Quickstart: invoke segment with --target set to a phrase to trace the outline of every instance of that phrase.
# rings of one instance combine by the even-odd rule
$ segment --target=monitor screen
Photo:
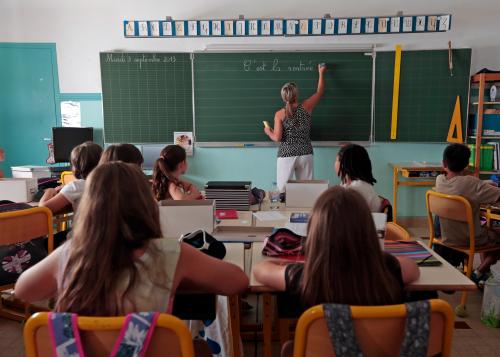
[[[54,156],[55,162],[59,163],[64,162],[70,162],[70,156],[71,152],[74,147],[87,141],[93,141],[93,128],[65,127],[52,127],[52,135],[54,150]]]
[[[154,145],[143,145],[142,148],[142,152],[144,160],[143,165],[143,169],[146,170],[152,170],[154,166],[155,161],[160,157],[160,153],[162,149],[166,146],[166,144],[162,145],[156,145],[152,144]]]

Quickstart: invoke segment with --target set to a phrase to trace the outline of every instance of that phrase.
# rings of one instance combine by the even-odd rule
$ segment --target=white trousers
[[[277,185],[280,192],[285,192],[285,186],[288,180],[292,179],[295,173],[295,179],[300,180],[313,180],[313,154],[308,155],[297,156],[289,157],[278,157],[277,162]]]

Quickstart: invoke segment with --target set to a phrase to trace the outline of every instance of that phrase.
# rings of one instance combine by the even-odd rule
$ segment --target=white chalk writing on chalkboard
[[[245,59],[242,64],[243,64],[243,70],[246,72],[277,72],[282,71],[282,66],[284,71],[297,72],[309,72],[315,70],[315,63],[312,61],[304,61],[300,60],[298,63],[294,63],[285,65],[280,65],[279,59],[275,59],[267,61],[263,60]]]

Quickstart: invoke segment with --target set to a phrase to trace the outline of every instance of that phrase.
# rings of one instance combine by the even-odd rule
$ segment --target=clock
[[[490,89],[490,98],[491,102],[495,102],[497,94],[497,87],[494,85],[492,85]]]

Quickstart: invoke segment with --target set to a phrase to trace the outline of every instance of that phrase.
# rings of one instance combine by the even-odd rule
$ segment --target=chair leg
[[[469,294],[465,291],[463,292],[462,292],[460,304],[455,308],[455,312],[457,316],[462,317],[466,317],[468,314],[466,310],[466,306],[468,295]],[[474,257],[474,252],[471,252],[466,259],[465,273],[468,278],[470,279],[472,272]]]

